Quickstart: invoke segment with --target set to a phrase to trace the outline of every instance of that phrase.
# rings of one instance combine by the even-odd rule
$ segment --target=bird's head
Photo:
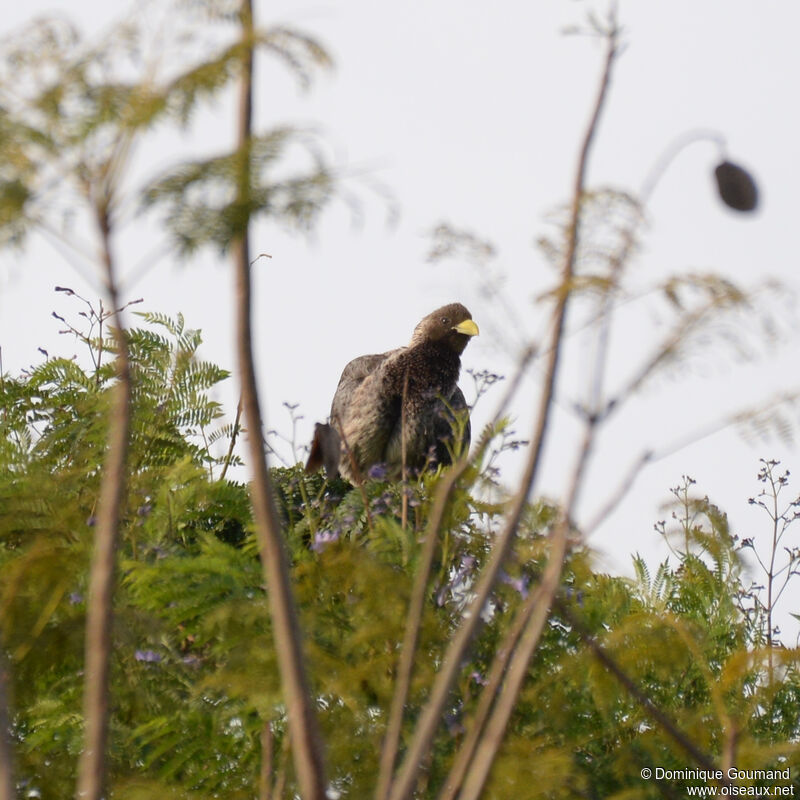
[[[410,343],[412,347],[424,341],[443,341],[460,356],[470,339],[480,333],[477,325],[472,319],[470,312],[461,303],[452,303],[437,309],[422,319],[415,329]]]

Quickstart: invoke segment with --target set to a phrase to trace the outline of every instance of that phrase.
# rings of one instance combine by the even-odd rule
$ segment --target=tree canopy
[[[274,788],[274,796],[292,796],[295,778],[287,753],[287,724],[246,485],[221,476],[231,431],[209,393],[229,372],[197,358],[201,335],[178,319],[147,311],[128,333],[134,388],[129,484],[121,523],[120,580],[115,596],[109,762],[112,797],[254,797],[260,778]],[[705,785],[701,779],[642,782],[641,769],[703,769],[652,716],[651,702],[699,752],[742,770],[799,768],[800,684],[795,651],[769,643],[763,591],[751,586],[742,569],[742,548],[766,551],[759,533],[743,541],[729,531],[724,513],[685,483],[675,491],[673,559],[653,566],[634,556],[636,577],[628,580],[598,572],[583,545],[571,547],[557,603],[529,668],[486,790],[488,797],[663,796],[667,786]],[[63,797],[71,793],[82,736],[81,696],[88,568],[112,383],[114,340],[92,340],[97,365],[85,370],[75,361],[51,356],[17,379],[5,375],[0,386],[2,631],[11,676],[12,734],[20,796]],[[407,486],[370,478],[360,489],[305,474],[301,466],[271,469],[287,540],[332,787],[343,797],[363,797],[373,792],[408,608],[434,496],[447,471],[424,475]],[[412,735],[415,712],[422,706],[502,521],[503,505],[482,501],[488,454],[462,477],[447,512],[426,597],[402,737]],[[448,702],[419,796],[438,797],[465,741],[500,647],[542,573],[549,532],[558,519],[556,508],[536,502],[527,507],[511,557],[486,609],[486,624]],[[597,656],[598,647],[649,702],[644,704]],[[766,496],[783,485],[775,465],[766,465],[776,482],[764,481]],[[408,525],[400,526],[404,497],[411,507]]]

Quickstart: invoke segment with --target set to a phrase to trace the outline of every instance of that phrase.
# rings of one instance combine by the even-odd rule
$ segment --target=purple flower
[[[584,595],[583,590],[577,589],[576,591],[573,587],[565,587],[565,596],[575,601],[579,606],[583,607]]]
[[[69,602],[73,605],[77,605],[83,601],[83,596],[78,592],[73,592],[68,595]]]
[[[461,561],[459,567],[451,577],[450,584],[454,586],[459,584],[469,577],[475,565],[476,561],[475,557],[470,555],[465,555],[461,557]]]
[[[446,713],[444,716],[444,722],[448,732],[452,737],[460,736],[466,731],[461,721],[461,715],[458,713]]]
[[[449,585],[445,584],[440,587],[437,591],[435,596],[435,600],[437,607],[442,607],[445,605],[446,599],[450,589]]]
[[[152,650],[141,650],[137,649],[135,652],[135,659],[138,661],[148,663],[157,663],[162,660],[162,656],[154,651]]]
[[[517,591],[523,599],[527,598],[528,592],[529,579],[525,576],[515,578],[502,571],[500,576],[502,581]]]
[[[310,548],[315,552],[322,552],[328,544],[338,541],[340,534],[338,530],[333,531],[318,531],[314,536],[314,540]]]
[[[477,671],[473,671],[469,677],[477,684],[481,686],[485,686],[488,682],[487,678]]]
[[[413,508],[421,505],[421,502],[416,491],[411,487],[406,487],[404,490],[404,494],[408,501],[408,505]]]
[[[387,474],[388,470],[386,464],[379,463],[371,466],[368,472],[368,477],[372,479],[381,480],[385,478]]]

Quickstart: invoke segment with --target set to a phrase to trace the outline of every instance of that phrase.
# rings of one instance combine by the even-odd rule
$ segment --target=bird
[[[471,338],[479,334],[479,329],[466,307],[459,303],[450,303],[428,314],[416,325],[408,345],[380,354],[364,355],[349,362],[343,370],[331,405],[330,422],[316,424],[306,471],[313,472],[324,466],[329,479],[339,474],[350,482],[361,483],[377,465],[385,466],[385,477],[396,480],[405,470],[422,470],[426,465],[450,464],[454,454],[468,449],[470,437],[467,403],[457,383],[460,370],[460,357]],[[454,420],[461,415],[467,416],[461,425]],[[460,433],[461,442],[453,442],[456,430]]]

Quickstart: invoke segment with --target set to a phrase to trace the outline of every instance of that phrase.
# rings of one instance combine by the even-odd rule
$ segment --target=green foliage
[[[266,722],[275,754],[272,778],[293,787],[280,683],[246,487],[214,476],[222,461],[203,432],[217,422],[220,413],[207,394],[228,373],[197,358],[201,336],[178,318],[148,312],[129,334],[135,387],[132,469],[124,524],[114,638],[111,770],[113,797],[251,798],[258,780]],[[113,382],[112,343],[94,339],[94,368],[85,372],[77,362],[51,357],[21,377],[4,376],[0,388],[0,543],[0,622],[13,676],[13,727],[19,780],[49,799],[70,795],[81,738],[81,691],[86,582],[109,391]],[[676,531],[658,528],[674,542],[674,557],[652,570],[637,556],[631,581],[596,573],[587,552],[571,553],[562,598],[615,662],[700,747],[718,759],[735,730],[738,766],[767,769],[783,758],[800,767],[794,744],[800,734],[800,676],[794,651],[765,649],[759,628],[747,613],[738,542],[719,508],[691,495],[691,478],[674,490]],[[300,467],[272,469],[287,538],[332,782],[345,797],[371,795],[423,533],[441,473],[429,473],[405,486],[373,478],[359,489],[304,473]],[[687,755],[599,663],[568,620],[554,613],[532,664],[487,789],[487,797],[661,796],[658,784],[641,782],[642,767],[687,768]],[[448,509],[425,608],[403,735],[407,736],[426,697],[477,570],[485,560],[504,506],[481,499],[481,485],[495,478],[491,455],[464,476]],[[470,661],[464,667],[430,757],[426,797],[435,797],[474,713],[491,661],[521,602],[539,578],[555,508],[531,505]],[[502,447],[504,424],[495,432]]]
[[[166,121],[185,127],[200,106],[219,97],[237,78],[251,51],[244,41],[223,36],[213,15],[204,21],[186,3],[176,3],[168,11],[168,23],[154,45],[151,27],[133,19],[96,44],[84,42],[78,30],[60,19],[37,20],[0,47],[0,246],[23,244],[27,234],[41,226],[70,239],[78,209],[88,209],[106,219],[101,225],[115,226],[122,201],[122,179],[134,142]],[[312,133],[283,126],[253,138],[244,149],[173,167],[137,185],[133,205],[164,207],[167,230],[181,253],[209,244],[224,249],[254,216],[264,215],[306,228],[333,194],[335,176]],[[318,70],[329,68],[332,61],[322,46],[309,36],[283,25],[255,31],[254,46],[280,60],[303,89]],[[242,175],[250,180],[246,202],[235,202]],[[302,166],[286,170],[286,162]]]
[[[182,253],[188,254],[202,246],[212,244],[224,251],[251,219],[263,214],[306,228],[332,195],[334,182],[331,174],[309,136],[303,137],[293,128],[281,128],[251,140],[246,151],[200,160],[177,168],[148,187],[145,194],[146,206],[165,205],[167,209],[165,221]],[[305,146],[311,161],[310,170],[303,176],[284,179],[271,177],[292,146],[298,143]],[[243,167],[249,176],[248,198],[245,204],[237,201],[237,188]]]

